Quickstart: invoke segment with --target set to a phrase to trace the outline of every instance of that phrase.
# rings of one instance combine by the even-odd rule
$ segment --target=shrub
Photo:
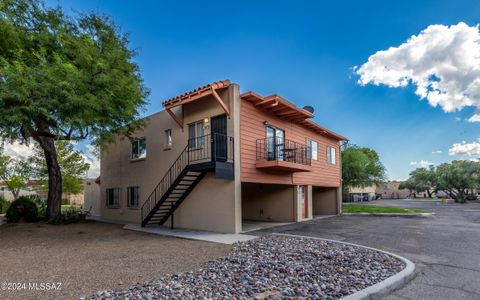
[[[40,196],[33,195],[28,197],[36,204],[38,212],[38,218],[41,219],[45,219],[46,215],[47,199],[45,198],[40,197]]]
[[[7,222],[17,222],[23,219],[28,222],[34,222],[38,220],[38,210],[36,204],[28,197],[21,196],[12,202],[6,213]]]
[[[10,205],[10,201],[9,201],[2,197],[0,197],[0,214],[5,214],[8,209]]]
[[[72,223],[76,223],[80,221],[81,221],[81,216],[82,210],[80,207],[71,205],[73,206],[62,206],[62,214],[60,222],[65,224]]]
[[[61,205],[69,205],[70,204],[68,199],[61,199]]]

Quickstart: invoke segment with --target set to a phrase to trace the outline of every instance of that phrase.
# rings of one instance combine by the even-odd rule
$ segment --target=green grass
[[[387,207],[382,206],[362,205],[343,205],[343,212],[346,213],[390,213],[394,214],[399,213],[404,213],[408,214],[409,213],[413,214],[416,213],[427,213],[429,212],[421,209],[409,208]]]

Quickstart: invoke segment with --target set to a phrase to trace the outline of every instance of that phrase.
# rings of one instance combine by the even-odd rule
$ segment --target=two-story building
[[[162,225],[230,233],[242,232],[242,220],[287,221],[299,221],[311,219],[313,215],[328,214],[341,213],[341,167],[339,143],[345,138],[311,121],[313,110],[309,107],[299,108],[278,95],[264,97],[252,92],[241,93],[238,85],[225,80],[207,85],[163,102],[164,110],[148,117],[145,128],[137,131],[133,140],[118,136],[102,153],[100,188],[104,202],[101,206],[101,217],[106,220],[141,224],[143,226]]]

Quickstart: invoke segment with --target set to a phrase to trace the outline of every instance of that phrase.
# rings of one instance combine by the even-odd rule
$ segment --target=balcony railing
[[[283,161],[296,164],[300,164],[308,166],[312,165],[311,164],[311,160],[307,146],[299,143],[281,138],[266,138],[262,139],[258,139],[256,142],[256,161]]]

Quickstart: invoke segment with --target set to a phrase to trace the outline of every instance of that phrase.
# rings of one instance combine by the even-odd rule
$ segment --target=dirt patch
[[[45,224],[5,224],[0,227],[0,283],[26,283],[26,290],[0,290],[0,299],[77,299],[83,295],[89,295],[103,289],[124,288],[136,283],[153,280],[163,275],[191,270],[199,267],[209,261],[230,253],[231,246],[205,242],[172,238],[125,230],[119,225],[90,222],[88,223],[57,226]],[[40,283],[58,283],[62,283],[61,290],[37,291],[29,290],[28,283],[35,284],[29,288],[40,289]]]

